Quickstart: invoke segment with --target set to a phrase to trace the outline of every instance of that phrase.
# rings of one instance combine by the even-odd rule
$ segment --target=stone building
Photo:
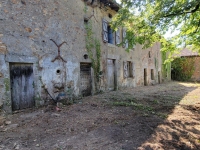
[[[190,47],[187,48],[183,48],[180,52],[180,54],[176,54],[175,57],[175,61],[177,57],[178,58],[182,58],[186,60],[189,68],[191,68],[190,66],[191,64],[194,68],[194,72],[192,74],[191,78],[187,80],[195,82],[200,82],[200,55],[199,56],[198,52],[196,52],[192,51]],[[176,81],[177,77],[176,76],[180,74],[176,74],[176,72],[172,67],[172,79],[175,79]],[[186,69],[187,72],[186,66],[183,66],[181,67]]]
[[[160,43],[155,43],[153,47],[143,50],[141,45],[137,44],[128,53],[126,49],[128,42],[121,46],[116,46],[122,41],[126,34],[122,27],[114,33],[108,24],[119,9],[119,5],[111,0],[58,0],[1,0],[0,3],[0,103],[7,112],[11,111],[45,104],[50,99],[58,100],[62,98],[68,98],[74,96],[86,96],[101,91],[116,90],[127,87],[132,87],[155,84],[162,82]],[[91,30],[92,38],[96,42],[91,49],[86,46],[90,44],[91,39],[85,40]],[[86,26],[90,21],[92,29],[86,30]],[[92,62],[96,63],[95,70]]]

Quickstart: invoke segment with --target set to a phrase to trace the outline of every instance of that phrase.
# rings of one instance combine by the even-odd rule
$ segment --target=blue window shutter
[[[102,34],[103,40],[104,42],[108,42],[108,22],[104,19],[102,19]]]
[[[116,45],[119,44],[120,44],[120,32],[119,27],[116,32],[116,38],[115,36]]]

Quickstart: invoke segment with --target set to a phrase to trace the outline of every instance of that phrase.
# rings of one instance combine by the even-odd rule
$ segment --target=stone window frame
[[[130,61],[124,61],[123,64],[124,79],[125,78],[133,78],[134,80],[135,76],[135,66],[134,62]]]

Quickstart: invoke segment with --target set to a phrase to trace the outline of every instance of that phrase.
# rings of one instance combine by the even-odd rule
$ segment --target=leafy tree
[[[200,52],[200,0],[121,0],[121,8],[118,13],[113,19],[112,25],[115,30],[119,26],[124,26],[127,30],[127,38],[129,41],[129,49],[136,43],[144,44],[144,48],[151,46],[154,42],[159,41],[163,43],[163,50],[174,52],[177,46],[184,45],[192,45],[192,47]],[[179,33],[170,39],[166,40],[162,37],[170,30],[172,32],[178,31]]]

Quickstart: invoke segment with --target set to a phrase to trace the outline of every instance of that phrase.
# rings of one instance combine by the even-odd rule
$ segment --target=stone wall
[[[196,81],[200,82],[200,57],[196,57],[194,58],[195,60],[194,67],[195,65],[195,70],[191,78],[193,80],[191,81]]]
[[[0,104],[4,103],[4,109],[7,111],[11,111],[12,100],[11,99],[10,74],[9,65],[12,63],[28,63],[33,64],[35,97],[36,105],[42,105],[47,102],[47,99],[56,99],[59,94],[63,92],[66,97],[68,91],[72,92],[74,96],[80,96],[80,62],[91,63],[91,60],[83,57],[86,53],[88,55],[85,44],[85,34],[84,18],[89,18],[92,23],[94,36],[100,42],[101,48],[101,69],[103,73],[101,80],[101,90],[108,90],[107,79],[107,59],[112,59],[115,63],[115,89],[140,86],[144,85],[144,68],[147,68],[147,81],[149,85],[158,83],[158,72],[161,71],[161,65],[160,44],[157,43],[152,47],[146,50],[143,50],[141,45],[137,45],[130,52],[126,52],[122,46],[117,46],[112,44],[104,43],[102,39],[102,18],[106,19],[108,22],[111,21],[110,15],[114,16],[116,12],[107,7],[106,9],[104,8],[87,6],[82,0],[62,0],[58,1],[52,0],[1,0],[0,3]],[[123,61],[129,61],[134,62],[135,72],[135,78],[124,78]],[[151,79],[151,69],[153,69],[154,75],[154,80]],[[58,47],[60,50],[60,57],[58,57]],[[93,87],[93,93],[95,92],[94,83],[92,83]],[[122,37],[122,33],[120,29],[120,37]],[[149,52],[151,53],[151,57],[149,59]],[[62,42],[64,44],[59,47]]]

